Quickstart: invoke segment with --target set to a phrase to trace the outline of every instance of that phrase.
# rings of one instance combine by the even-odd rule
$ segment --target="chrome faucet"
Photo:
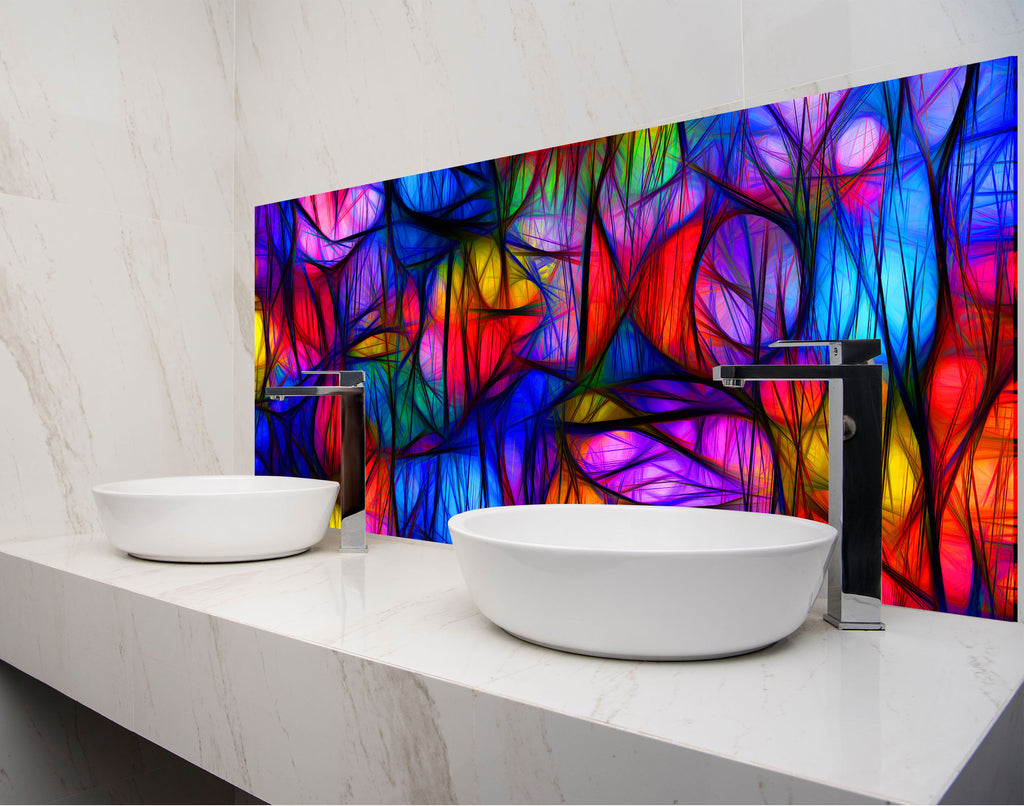
[[[729,388],[740,388],[748,381],[798,381],[827,380],[829,384],[828,437],[829,469],[829,523],[838,531],[838,539],[829,561],[825,620],[839,629],[881,630],[885,627],[881,620],[882,422],[881,366],[872,361],[881,353],[880,339],[821,341],[782,340],[769,344],[770,348],[828,347],[829,365],[723,365],[714,367],[713,378]]]
[[[340,552],[367,552],[365,528],[348,528],[345,518],[365,510],[365,432],[364,395],[365,373],[361,371],[301,371],[301,375],[317,375],[335,378],[335,385],[313,386],[266,387],[265,393],[268,400],[283,400],[289,397],[310,397],[333,396],[339,397],[339,420],[336,432],[340,441],[339,488],[339,504],[342,521],[340,532]]]

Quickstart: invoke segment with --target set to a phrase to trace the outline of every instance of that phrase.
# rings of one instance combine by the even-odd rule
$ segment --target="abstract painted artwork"
[[[299,370],[342,369],[366,372],[367,526],[373,532],[447,542],[447,518],[466,509],[506,504],[589,502],[708,506],[778,512],[827,521],[826,389],[820,384],[776,383],[726,389],[710,380],[715,364],[823,360],[768,346],[777,339],[880,338],[884,369],[884,598],[887,603],[1003,619],[1017,618],[1016,364],[1017,62],[1007,58],[261,206],[256,211],[256,472],[328,476],[339,463],[329,399],[266,401],[264,386],[300,383]]]

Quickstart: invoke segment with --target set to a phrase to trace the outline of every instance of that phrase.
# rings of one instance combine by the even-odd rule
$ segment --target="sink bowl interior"
[[[187,476],[113,482],[96,486],[93,491],[105,534],[116,547],[139,558],[183,562],[221,562],[277,558],[303,552],[323,538],[340,488],[335,481],[271,476]]]
[[[826,524],[785,516],[681,507],[574,505],[538,505],[482,509],[456,515],[448,521],[452,539],[469,591],[485,616],[508,632],[532,642],[577,653],[620,658],[671,660],[721,657],[755,651],[788,636],[803,623],[820,587],[837,531]]]

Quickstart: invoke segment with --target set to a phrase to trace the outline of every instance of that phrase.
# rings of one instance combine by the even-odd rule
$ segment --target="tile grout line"
[[[741,86],[741,101],[746,107],[747,97],[747,93],[745,77],[744,26],[744,15],[743,13],[745,0],[740,0],[739,7],[739,28],[740,50]]]
[[[236,253],[237,239],[237,193],[236,170],[239,120],[237,116],[238,106],[237,67],[238,35],[237,26],[238,0],[232,0],[232,36],[231,47],[232,51],[231,96],[231,157],[230,212],[231,232],[229,237],[230,259],[230,277],[232,321],[231,325],[230,406],[233,421],[237,413],[237,391],[236,365],[238,349],[246,350],[244,345],[239,345],[238,323],[239,319],[235,289],[237,271],[236,262],[238,257]],[[230,454],[227,460],[232,472],[237,469],[239,449],[237,443],[237,430],[232,424]]]

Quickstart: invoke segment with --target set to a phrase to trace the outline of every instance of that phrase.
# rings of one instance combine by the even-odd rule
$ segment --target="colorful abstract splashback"
[[[777,339],[880,338],[884,368],[884,599],[888,603],[1004,619],[1017,617],[1016,377],[1017,62],[1008,58],[266,205],[256,209],[256,472],[329,476],[339,465],[329,399],[268,401],[264,387],[300,383],[299,370],[340,369],[365,371],[367,526],[372,532],[448,542],[447,519],[465,509],[509,504],[587,502],[706,506],[785,513],[827,521],[826,390],[822,384],[775,383],[728,390],[710,380],[715,364],[824,359],[769,347]]]

